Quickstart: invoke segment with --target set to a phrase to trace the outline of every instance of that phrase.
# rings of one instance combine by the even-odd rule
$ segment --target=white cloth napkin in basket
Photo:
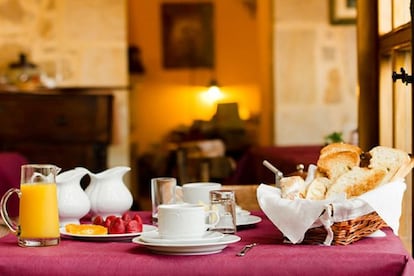
[[[294,244],[301,243],[307,230],[314,227],[324,226],[328,234],[324,243],[326,245],[332,244],[333,234],[330,226],[335,222],[346,221],[375,211],[392,229],[397,236],[399,227],[399,220],[401,213],[403,193],[406,189],[406,185],[403,179],[399,179],[381,186],[358,197],[346,200],[344,196],[333,199],[321,200],[322,201],[301,199],[292,200],[281,198],[281,192],[279,188],[264,184],[259,185],[257,192],[257,196],[258,202],[262,210],[277,228]],[[324,210],[326,211],[321,215]]]

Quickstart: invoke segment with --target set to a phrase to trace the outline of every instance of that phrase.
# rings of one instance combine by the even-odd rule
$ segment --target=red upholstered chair
[[[274,166],[280,170],[286,175],[293,173],[297,170],[296,166],[299,164],[303,164],[306,171],[310,164],[316,164],[319,157],[320,149],[324,146],[314,145],[301,145],[297,146],[273,146],[253,147],[246,152],[238,162],[235,171],[223,184],[255,184],[262,183],[271,184],[275,183],[275,175],[267,168],[262,165],[263,161],[267,160]]]
[[[0,197],[3,196],[6,191],[11,188],[18,188],[20,185],[20,170],[22,165],[27,163],[27,159],[22,155],[18,153],[10,152],[4,152],[0,154]],[[14,195],[9,199],[8,206],[8,212],[11,217],[18,217],[18,198]]]

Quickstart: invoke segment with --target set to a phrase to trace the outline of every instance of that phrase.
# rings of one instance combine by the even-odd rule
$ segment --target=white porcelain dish
[[[262,219],[260,217],[252,215],[249,215],[247,216],[241,220],[237,220],[237,226],[244,226],[256,224],[262,221]]]
[[[83,235],[70,233],[65,230],[65,228],[60,228],[60,231],[61,237],[66,238],[83,240],[88,241],[121,241],[130,240],[135,237],[139,236],[144,233],[147,233],[152,232],[157,230],[157,227],[150,225],[144,224],[143,227],[143,231],[141,232],[129,233],[121,234],[117,234],[95,235]]]
[[[151,251],[158,254],[175,255],[202,255],[219,253],[230,244],[235,243],[241,240],[240,236],[234,235],[224,235],[224,237],[216,241],[208,242],[183,243],[179,244],[161,243],[156,243],[146,242],[141,239],[141,237],[135,237],[132,242],[140,245],[145,247]]]
[[[249,215],[250,217],[250,212],[246,210],[240,210],[236,212],[236,218],[237,224],[240,223],[246,223],[248,219]]]
[[[158,231],[151,231],[153,232],[144,233],[140,236],[140,240],[150,243],[171,244],[180,244],[209,243],[220,240],[224,237],[224,234],[220,232],[210,231],[206,231],[206,232],[203,236],[199,238],[187,239],[165,239],[160,237]]]

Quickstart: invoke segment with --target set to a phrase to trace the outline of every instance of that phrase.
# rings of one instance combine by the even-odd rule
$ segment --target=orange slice
[[[104,235],[108,233],[107,228],[103,226],[99,225],[87,224],[68,224],[65,226],[65,230],[69,233],[83,235]]]

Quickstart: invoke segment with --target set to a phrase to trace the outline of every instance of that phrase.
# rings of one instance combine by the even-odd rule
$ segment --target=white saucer
[[[132,242],[143,246],[155,253],[161,254],[174,255],[202,255],[218,253],[222,251],[226,247],[230,244],[238,242],[241,238],[236,235],[224,235],[224,237],[216,241],[210,242],[193,243],[173,244],[151,243],[143,241],[141,237],[137,237],[132,240]]]
[[[247,210],[239,209],[241,210],[236,211],[237,216],[247,216],[251,214],[251,212]]]
[[[248,215],[245,219],[244,216],[242,220],[237,220],[237,226],[244,226],[256,224],[262,221],[262,219],[260,217],[252,215]]]
[[[206,231],[206,233],[201,237],[197,238],[193,238],[171,239],[166,239],[159,236],[159,232],[158,231],[154,231],[154,232],[143,233],[140,238],[140,240],[141,240],[148,243],[165,244],[196,244],[207,243],[217,241],[225,236],[224,235],[224,234],[220,232],[212,231]]]

